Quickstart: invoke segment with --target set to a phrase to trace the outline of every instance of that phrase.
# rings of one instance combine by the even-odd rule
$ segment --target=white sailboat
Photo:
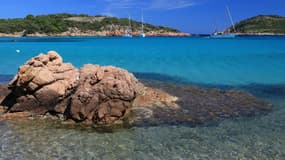
[[[209,37],[212,38],[235,38],[236,36],[235,31],[236,33],[235,27],[230,11],[228,6],[226,6],[226,11],[228,19],[229,18],[234,31],[234,33],[226,32],[220,32],[216,29],[214,33]]]
[[[144,32],[144,20],[143,13],[142,11],[141,22],[141,32],[139,36],[144,38],[146,36]]]
[[[131,21],[130,15],[129,17],[128,20],[129,18],[129,23],[128,27],[126,31],[126,35],[125,33],[124,37],[130,37],[131,39],[132,35],[131,32],[132,34]]]

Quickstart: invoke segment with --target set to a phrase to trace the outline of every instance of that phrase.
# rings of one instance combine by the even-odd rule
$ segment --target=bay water
[[[113,133],[100,133],[91,128],[69,127],[56,122],[36,121],[12,121],[0,122],[0,159],[212,159],[285,159],[285,37],[273,36],[256,37],[240,37],[233,39],[221,39],[174,37],[121,38],[107,37],[77,37],[19,38],[0,38],[0,81],[5,84],[10,80],[13,74],[17,73],[18,67],[32,57],[50,50],[55,50],[62,56],[65,62],[70,62],[78,67],[88,63],[104,65],[111,65],[124,68],[134,73],[138,78],[156,80],[180,84],[186,84],[222,88],[226,86],[245,90],[274,105],[273,109],[269,114],[249,118],[244,117],[222,121],[215,125],[208,126],[204,125],[194,127],[182,125],[168,125],[141,127],[134,127],[130,129],[123,129]]]

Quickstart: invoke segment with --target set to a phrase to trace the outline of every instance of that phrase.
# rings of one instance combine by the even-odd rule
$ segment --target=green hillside
[[[236,31],[239,33],[270,33],[281,34],[285,34],[285,17],[273,15],[260,15],[242,21],[236,24]],[[233,31],[233,29],[229,29],[232,31]]]
[[[6,33],[8,34],[18,32],[24,32],[24,34],[41,33],[61,33],[66,31],[71,28],[75,28],[81,31],[107,31],[119,29],[125,29],[128,25],[128,18],[121,18],[102,16],[101,15],[95,16],[84,15],[66,14],[51,14],[49,15],[41,15],[37,16],[29,15],[24,18],[6,19],[0,19],[0,33]],[[151,31],[155,31],[160,30],[174,32],[179,32],[178,30],[166,27],[160,26],[156,26],[149,24],[145,24],[145,32]],[[141,22],[132,21],[132,27],[133,31],[140,31]]]

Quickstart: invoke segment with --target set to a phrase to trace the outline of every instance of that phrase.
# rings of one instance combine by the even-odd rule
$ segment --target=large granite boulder
[[[98,65],[89,65],[91,64],[83,66],[80,70],[80,85],[75,93],[72,97],[70,108],[70,113],[72,117],[76,120],[81,121],[87,120],[92,121],[99,124],[109,124],[114,122],[125,116],[125,115],[132,106],[132,102],[140,93],[143,88],[143,86],[133,75],[125,70],[117,68],[111,66],[101,67]]]
[[[110,66],[90,65],[92,64],[85,65],[79,70],[69,63],[63,63],[62,59],[55,51],[51,51],[46,54],[41,54],[33,58],[20,67],[18,73],[8,85],[11,92],[3,101],[1,105],[8,106],[6,112],[12,113],[19,112],[30,112],[34,115],[44,115],[47,113],[56,115],[60,115],[66,119],[71,119],[77,122],[91,122],[92,124],[107,125],[120,122],[127,116],[133,106],[138,107],[144,107],[159,106],[157,107],[173,106],[178,107],[174,102],[178,99],[160,90],[146,87],[136,79],[134,75],[122,69]]]
[[[43,113],[55,110],[55,107],[71,95],[74,90],[78,85],[79,81],[79,71],[72,64],[68,63],[63,63],[62,59],[55,51],[51,51],[46,54],[41,54],[35,57],[28,61],[22,66],[19,69],[18,74],[16,74],[13,80],[8,85],[12,92],[8,97],[10,97],[5,101],[9,101],[9,111],[12,112],[31,111],[37,113]],[[10,101],[15,100],[12,102]]]
[[[77,121],[85,121],[92,122],[96,124],[104,124],[102,125],[117,123],[122,121],[128,114],[133,107],[140,107],[163,106],[166,104],[170,104],[167,106],[176,106],[175,102],[177,98],[157,89],[156,90],[151,88],[146,87],[136,79],[134,75],[125,70],[118,68],[110,66],[105,66],[101,67],[98,65],[93,65],[89,64],[84,66],[80,69],[80,84],[76,91],[72,96],[69,113],[72,118]]]

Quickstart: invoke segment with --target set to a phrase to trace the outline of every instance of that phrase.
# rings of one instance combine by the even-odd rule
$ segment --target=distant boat
[[[16,53],[20,53],[21,52],[18,48],[16,51]]]
[[[132,38],[132,34],[130,33],[132,33],[131,20],[130,15],[129,17],[129,25],[128,25],[126,33],[123,37],[127,37]]]
[[[210,35],[210,38],[215,38],[219,39],[228,38],[235,38],[236,36],[235,31],[236,33],[235,27],[230,11],[228,6],[226,6],[226,11],[228,19],[229,18],[234,31],[234,33],[226,32],[219,32],[217,28],[216,28],[215,32]]]
[[[142,11],[141,20],[141,32],[139,36],[144,38],[146,36],[144,32],[144,20],[143,13]]]
[[[215,32],[209,37],[214,38],[235,38],[236,36],[236,34],[234,33],[229,33],[219,32]]]

